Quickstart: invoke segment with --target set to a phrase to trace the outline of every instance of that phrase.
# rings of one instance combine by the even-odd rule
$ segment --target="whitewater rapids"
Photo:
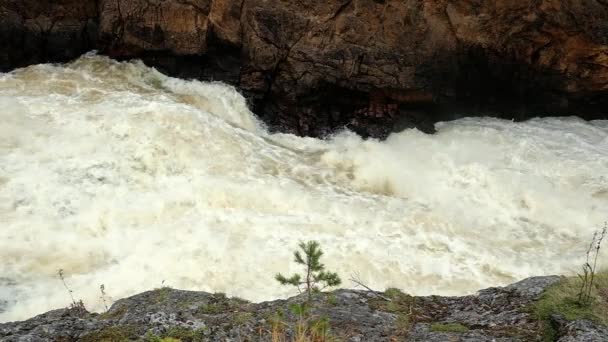
[[[466,294],[484,287],[502,285],[528,276],[577,272],[592,234],[608,217],[608,121],[586,122],[577,118],[544,118],[520,123],[488,118],[471,118],[438,124],[438,134],[428,136],[414,129],[391,135],[386,141],[364,140],[347,131],[325,140],[269,133],[248,109],[244,99],[234,88],[222,84],[172,79],[138,62],[117,62],[101,56],[87,55],[68,65],[36,65],[0,76],[0,321],[23,319],[70,303],[69,295],[57,275],[58,268],[65,271],[67,283],[90,309],[100,310],[99,285],[104,283],[107,294],[115,299],[162,286],[224,293],[257,301],[295,294],[293,289],[281,287],[272,279],[275,272],[298,272],[290,257],[299,240],[317,239],[325,250],[325,263],[346,281],[353,272],[372,288],[398,287],[412,294]],[[608,266],[608,253],[604,252],[598,263]]]

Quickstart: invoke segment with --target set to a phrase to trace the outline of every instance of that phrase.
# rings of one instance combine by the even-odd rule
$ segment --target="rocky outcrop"
[[[522,119],[538,115],[576,114],[587,119],[605,117],[608,104],[608,2],[597,0],[484,1],[480,0],[344,0],[330,1],[262,0],[98,0],[26,1],[0,0],[2,41],[10,40],[9,48],[0,55],[1,64],[4,69],[38,61],[66,59],[93,47],[115,58],[140,58],[173,75],[225,81],[236,85],[250,98],[254,111],[274,127],[304,135],[322,135],[332,130],[347,126],[363,135],[383,137],[392,130],[414,126],[431,133],[435,121],[458,117],[459,113],[470,115],[490,114],[507,118]],[[19,46],[20,41],[33,41]]]
[[[148,341],[156,341],[154,337],[175,337],[184,342],[193,341],[271,341],[274,332],[275,337],[291,340],[298,319],[289,307],[304,300],[304,296],[256,304],[222,295],[162,288],[117,301],[106,313],[97,314],[75,309],[64,309],[52,311],[22,322],[0,324],[0,341],[119,341],[142,338]],[[547,288],[558,281],[559,277],[536,277],[502,288],[489,288],[474,295],[459,297],[412,297],[395,290],[383,293],[343,290],[315,295],[310,319],[324,319],[332,336],[344,341],[536,341],[542,338],[541,324],[531,312],[530,307]],[[559,341],[607,341],[608,330],[604,327],[587,320],[568,321],[557,319],[555,325],[558,333],[555,339]]]

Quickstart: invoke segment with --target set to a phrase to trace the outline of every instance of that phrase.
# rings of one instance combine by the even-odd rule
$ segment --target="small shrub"
[[[286,329],[288,325],[284,320],[283,314],[278,311],[269,318],[271,325],[271,338],[272,342],[286,342]]]
[[[105,312],[108,312],[109,308],[107,304],[107,295],[105,291],[105,286],[106,285],[102,284],[100,286],[100,294],[101,292],[100,299],[101,299],[105,309]]]
[[[598,255],[600,251],[602,242],[608,232],[608,225],[606,222],[602,231],[596,231],[594,234],[591,242],[586,253],[586,261],[583,266],[583,274],[577,274],[581,280],[581,286],[578,295],[578,301],[581,306],[590,305],[591,293],[595,279]]]
[[[398,313],[395,325],[397,334],[401,336],[407,336],[414,323],[410,314],[404,313]]]
[[[63,269],[58,269],[58,275],[64,286],[68,292],[71,300],[71,302],[68,308],[70,312],[74,314],[79,317],[88,314],[88,311],[85,306],[81,299],[77,301],[75,300],[73,295],[73,291],[67,284],[65,278],[65,274]]]

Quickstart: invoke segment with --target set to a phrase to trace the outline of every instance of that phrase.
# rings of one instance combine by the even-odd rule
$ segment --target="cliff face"
[[[92,1],[58,0],[54,1],[24,0],[0,0],[0,43],[2,47],[0,51],[0,71],[31,64],[49,61],[68,60],[96,47],[98,12],[96,2]]]
[[[338,0],[334,1],[258,0],[94,0],[30,1],[0,0],[0,37],[9,44],[0,54],[1,67],[5,69],[35,62],[67,59],[93,48],[116,58],[140,58],[173,75],[226,81],[239,87],[252,101],[254,111],[274,127],[304,135],[320,135],[345,125],[364,135],[385,136],[391,129],[415,126],[430,132],[434,121],[450,118],[456,111],[471,115],[492,113],[499,116],[518,119],[545,114],[576,114],[586,118],[605,117],[608,106],[608,2],[597,0],[532,1],[434,0]]]

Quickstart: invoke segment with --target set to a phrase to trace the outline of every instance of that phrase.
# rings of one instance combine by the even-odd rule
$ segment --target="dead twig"
[[[387,301],[391,301],[393,300],[389,298],[372,289],[366,285],[360,280],[360,276],[358,272],[357,272],[351,276],[349,280],[358,285],[364,288],[373,295],[377,296],[378,297]]]

